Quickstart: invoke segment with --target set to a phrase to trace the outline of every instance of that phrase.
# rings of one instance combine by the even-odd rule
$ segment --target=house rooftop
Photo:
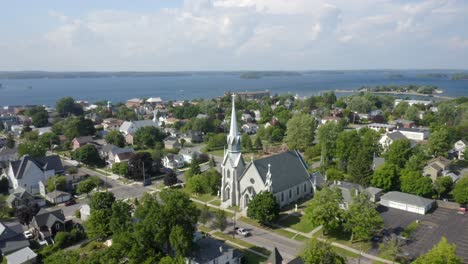
[[[21,160],[10,162],[10,165],[12,168],[14,176],[18,179],[22,178],[24,172],[29,163],[33,163],[43,171],[55,170],[55,173],[59,173],[65,171],[59,156],[55,155],[43,157],[35,158],[28,155],[24,155]]]
[[[195,253],[194,261],[198,263],[209,263],[218,258],[227,252],[233,251],[234,254],[239,256],[241,252],[228,245],[222,241],[207,237],[200,239],[195,242],[197,245],[198,250]]]
[[[24,248],[19,250],[13,253],[6,256],[7,263],[12,264],[17,264],[28,263],[28,261],[35,259],[37,256],[37,254],[28,247],[26,247]]]

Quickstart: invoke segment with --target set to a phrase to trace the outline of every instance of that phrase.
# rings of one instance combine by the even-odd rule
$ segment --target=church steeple
[[[233,94],[232,97],[232,111],[231,116],[230,129],[229,134],[227,138],[228,151],[231,152],[240,152],[240,137],[238,133],[237,120],[236,116],[235,103],[235,94]]]

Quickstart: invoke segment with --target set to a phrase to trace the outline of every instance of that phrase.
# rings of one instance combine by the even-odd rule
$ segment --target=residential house
[[[418,141],[423,141],[429,138],[429,129],[427,128],[399,128],[398,131],[404,135],[407,138],[411,140]]]
[[[8,166],[9,162],[17,160],[19,158],[18,149],[19,148],[12,148],[12,149],[5,147],[1,148],[0,149],[0,169],[9,167]]]
[[[63,203],[69,201],[72,197],[70,193],[65,192],[57,190],[54,190],[54,191],[47,193],[43,196],[47,199],[46,200],[53,204],[58,204]]]
[[[187,163],[191,163],[193,158],[193,157],[198,158],[198,157],[201,153],[197,151],[191,151],[193,150],[188,148],[184,148],[179,151],[179,155],[182,155],[185,162]]]
[[[102,125],[104,130],[108,131],[119,130],[120,127],[124,121],[119,119],[113,118],[107,118],[103,120]]]
[[[1,255],[5,256],[22,249],[30,246],[29,241],[24,237],[23,232],[23,226],[17,222],[0,222],[0,249]]]
[[[350,207],[349,206],[353,201],[353,197],[364,191],[364,189],[361,185],[353,183],[342,181],[336,181],[331,185],[332,189],[334,187],[338,188],[341,192],[343,200],[343,202],[339,205],[342,209],[346,210]]]
[[[52,127],[43,127],[39,128],[34,128],[33,131],[37,131],[39,136],[43,135],[45,133],[51,133],[52,131]]]
[[[65,230],[65,217],[63,213],[62,209],[56,209],[52,211],[48,211],[44,209],[42,209],[32,218],[31,225],[34,229],[34,234],[38,236],[42,240],[47,240],[55,236],[56,233]]]
[[[261,114],[260,110],[255,110],[251,112],[255,113],[254,114],[255,118],[256,121],[260,121],[261,119]]]
[[[252,134],[256,134],[258,130],[258,128],[259,128],[257,124],[253,123],[248,123],[243,125],[242,125],[241,129],[243,133]]]
[[[386,132],[390,132],[394,130],[396,127],[395,125],[379,123],[374,123],[367,125],[367,127],[373,130],[378,131],[382,130],[382,129],[386,131]]]
[[[122,160],[127,161],[131,154],[135,152],[133,148],[121,148],[116,146],[112,144],[105,144],[99,151],[100,156],[108,162],[106,163],[110,166],[115,163],[118,162],[122,162]]]
[[[249,123],[253,121],[255,119],[248,113],[243,113],[241,117],[241,120],[244,122]]]
[[[185,161],[183,155],[169,153],[168,155],[163,158],[163,163],[164,167],[172,169],[175,169],[184,167],[185,163]]]
[[[164,146],[164,148],[169,149],[180,148],[181,146],[178,139],[175,137],[169,137],[163,140]]]
[[[28,246],[24,248],[19,250],[6,256],[6,262],[9,264],[32,264],[36,263],[37,254],[32,250]]]
[[[410,120],[398,119],[390,122],[390,124],[393,124],[397,126],[397,128],[412,128],[416,126],[415,122]]]
[[[183,139],[188,143],[202,143],[203,141],[203,132],[199,131],[187,131],[187,132],[181,135],[181,139]]]
[[[375,203],[379,201],[381,196],[383,195],[383,190],[379,188],[373,187],[369,187],[365,189],[365,191],[369,197],[370,201]]]
[[[468,142],[464,140],[458,140],[454,145],[454,149],[456,152],[459,160],[463,160],[467,145],[468,145]]]
[[[85,145],[92,142],[93,141],[93,137],[91,136],[85,136],[81,137],[78,137],[73,139],[72,142],[72,146],[73,150],[80,148]]]
[[[21,160],[10,162],[7,175],[10,182],[10,186],[14,189],[21,187],[23,188],[32,194],[37,194],[39,191],[39,182],[47,179],[57,174],[61,174],[65,171],[59,156],[55,155],[37,158],[32,157],[28,155],[24,155]]]
[[[327,117],[323,117],[320,121],[321,124],[323,125],[329,122],[333,122],[338,123],[341,118],[332,116],[325,116]]]
[[[119,129],[119,131],[125,135],[132,134],[136,133],[140,128],[151,126],[158,128],[159,128],[158,121],[150,120],[140,120],[136,121],[127,121],[123,122]]]
[[[399,103],[404,102],[408,103],[410,106],[414,105],[418,105],[418,104],[426,106],[429,106],[433,104],[433,101],[421,100],[411,100],[395,99],[394,104],[394,106],[397,106]]]
[[[163,105],[166,103],[160,98],[162,97],[151,97],[146,100],[146,102],[154,106],[159,105]]]
[[[84,180],[88,177],[88,175],[83,173],[77,172],[79,173],[73,174],[67,174],[64,176],[66,179],[66,190],[69,192],[74,192],[76,189],[79,183]]]
[[[208,237],[204,237],[195,241],[195,250],[192,254],[192,257],[187,259],[186,263],[193,264],[206,264],[219,263],[240,264],[242,257],[242,253],[238,250],[228,245],[222,241],[212,238]]]
[[[135,107],[139,107],[143,105],[144,101],[143,99],[135,98],[127,100],[126,104],[125,105],[129,108]]]
[[[22,188],[20,187],[16,189],[8,196],[8,197],[6,201],[7,205],[12,208],[17,209],[15,208],[20,208],[25,206],[30,207],[35,205],[36,204],[41,207],[46,205],[45,200],[38,196],[33,195],[28,192]]]
[[[387,150],[392,143],[398,140],[405,139],[407,138],[399,131],[394,131],[396,132],[388,132],[381,136],[379,143],[385,151],[386,150]]]
[[[444,175],[447,171],[450,164],[450,160],[449,160],[444,157],[437,157],[427,162],[427,165],[424,167],[423,171],[423,175],[431,178],[433,182],[439,177]]]
[[[128,133],[130,134],[125,135],[125,143],[131,145],[135,144],[134,143],[134,134]]]

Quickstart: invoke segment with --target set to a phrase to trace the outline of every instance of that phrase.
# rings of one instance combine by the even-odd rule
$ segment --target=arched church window
[[[251,185],[252,184],[256,183],[255,182],[255,181],[252,177],[250,180]]]
[[[227,178],[230,178],[230,170],[227,170]]]

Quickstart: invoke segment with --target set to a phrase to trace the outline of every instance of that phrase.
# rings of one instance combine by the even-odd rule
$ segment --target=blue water
[[[0,105],[14,105],[37,104],[53,106],[58,99],[67,96],[71,96],[78,100],[86,100],[92,102],[100,100],[109,100],[113,102],[118,102],[137,97],[145,98],[150,97],[160,97],[164,100],[177,100],[201,98],[211,98],[223,95],[227,91],[244,91],[269,90],[274,94],[292,93],[304,96],[317,95],[322,91],[338,89],[355,89],[365,85],[373,86],[394,84],[399,85],[415,84],[434,85],[445,91],[443,95],[455,97],[468,96],[468,81],[433,78],[418,78],[418,74],[425,73],[420,71],[398,71],[397,74],[402,74],[404,78],[392,78],[388,75],[396,72],[374,71],[346,71],[341,74],[333,74],[320,72],[304,73],[299,76],[285,76],[265,77],[258,79],[242,79],[236,73],[196,74],[183,76],[157,77],[117,77],[95,78],[47,79],[0,79],[3,88],[0,88]],[[444,71],[428,71],[440,73]]]

